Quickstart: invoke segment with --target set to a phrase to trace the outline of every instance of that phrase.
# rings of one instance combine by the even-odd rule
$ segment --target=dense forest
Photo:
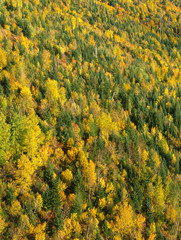
[[[25,240],[145,240],[179,240],[181,236],[181,0],[176,0],[1,0],[0,7],[0,239]]]

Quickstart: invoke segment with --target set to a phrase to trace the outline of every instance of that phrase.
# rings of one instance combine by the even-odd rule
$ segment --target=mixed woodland
[[[5,240],[95,240],[179,240],[181,235],[181,4],[180,0],[0,0],[0,239]]]

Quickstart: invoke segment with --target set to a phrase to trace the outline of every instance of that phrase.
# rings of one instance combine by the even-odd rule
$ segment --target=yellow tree
[[[22,232],[24,236],[29,232],[30,223],[29,218],[26,214],[22,214],[20,217],[20,229]]]
[[[46,82],[46,95],[45,93],[46,98],[48,101],[51,113],[56,116],[57,116],[59,111],[58,104],[58,100],[60,101],[63,106],[66,100],[66,91],[64,87],[62,87],[59,89],[58,90],[58,85],[57,81],[49,79]]]
[[[9,210],[10,214],[15,217],[19,216],[21,214],[21,210],[22,210],[20,202],[18,200],[14,200],[11,205],[10,209]]]
[[[35,211],[40,211],[43,206],[43,200],[42,196],[38,193],[36,193],[35,204]]]
[[[95,170],[95,166],[96,166],[94,162],[91,159],[88,164],[88,166],[86,169],[85,167],[83,171],[83,175],[85,178],[85,182],[87,189],[88,187],[89,195],[89,201],[91,198],[91,194],[94,189],[96,186],[96,179],[97,179]]]
[[[46,226],[46,222],[42,223],[44,224],[36,224],[38,225],[34,227],[33,225],[30,226],[29,231],[30,234],[33,235],[35,240],[45,240],[45,234],[46,236],[45,232]]]
[[[10,127],[6,122],[5,116],[2,114],[0,114],[0,163],[3,164],[5,160],[5,157],[7,153],[7,151],[9,147],[10,131]]]
[[[58,89],[57,81],[49,79],[46,82],[46,93],[45,95],[49,103],[50,109],[53,114],[56,115],[58,114],[58,108],[57,101],[59,98],[60,97]]]
[[[114,219],[112,222],[112,229],[115,234],[115,235],[119,235],[122,239],[129,237],[127,236],[131,237],[132,235],[133,230],[135,226],[134,215],[133,209],[132,208],[128,201],[128,197],[126,195],[124,201],[125,202],[115,205],[113,209]]]
[[[63,171],[61,175],[65,182],[69,184],[70,184],[73,178],[73,176],[72,172],[68,169],[64,170],[66,171]]]
[[[42,142],[43,138],[43,136],[41,132],[41,130],[38,124],[38,119],[34,112],[29,116],[29,117],[25,119],[26,133],[25,141],[24,142],[24,146],[23,150],[26,152],[27,152],[28,157],[32,158],[36,156],[38,152],[39,147]]]
[[[163,186],[161,177],[159,176],[158,175],[158,180],[154,188],[154,195],[152,200],[153,202],[155,213],[158,214],[161,212],[163,212],[165,205],[165,194]]]
[[[33,101],[31,92],[29,88],[27,87],[22,87],[20,94],[20,98],[18,99],[19,111],[23,113],[23,114],[25,113],[29,113],[29,114],[33,112],[34,110],[33,111],[35,104]]]
[[[6,51],[4,51],[1,47],[0,50],[0,71],[5,67],[7,63],[7,59],[6,54],[7,56]]]
[[[135,226],[134,231],[135,239],[138,240],[144,240],[143,234],[146,221],[145,217],[143,215],[139,214],[138,214],[135,221]]]
[[[18,194],[20,193],[24,194],[28,192],[30,189],[32,182],[32,177],[35,170],[32,163],[26,155],[22,155],[18,162],[17,166],[18,168],[16,172],[16,181],[15,179],[16,187],[16,191]]]
[[[38,118],[33,112],[29,117],[23,116],[15,113],[11,121],[11,139],[10,137],[11,143],[11,153],[17,155],[18,157],[20,156],[22,152],[27,154],[27,156],[31,159],[37,155],[39,147],[43,140],[40,128],[38,124]]]
[[[0,237],[2,235],[4,230],[7,225],[7,223],[6,223],[4,218],[1,216],[2,209],[0,206]]]

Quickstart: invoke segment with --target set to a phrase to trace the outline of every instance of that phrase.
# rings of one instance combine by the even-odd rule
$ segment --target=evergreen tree
[[[74,204],[72,208],[72,212],[74,212],[78,214],[79,215],[81,215],[82,211],[82,207],[83,201],[85,194],[85,192],[83,182],[83,178],[80,170],[78,168],[77,173],[73,182],[74,190],[76,195],[75,198]]]
[[[180,167],[181,159],[179,162],[179,159],[177,159],[175,165],[175,172],[176,174],[180,174],[181,170],[180,172],[181,166]]]
[[[149,223],[149,225],[154,222],[154,215],[152,211],[152,207],[150,198],[148,198],[147,195],[144,201],[144,210],[146,214],[146,219],[148,225]]]
[[[158,225],[159,224],[156,224],[156,228],[157,240],[164,240],[164,238],[162,234]]]

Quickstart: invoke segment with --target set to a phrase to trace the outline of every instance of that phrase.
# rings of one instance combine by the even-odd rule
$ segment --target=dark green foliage
[[[107,224],[107,221],[105,220],[104,219],[103,228],[104,237],[107,238],[109,237],[109,232]]]
[[[7,190],[7,193],[5,199],[7,205],[11,205],[11,203],[14,199],[13,190],[14,189],[10,188]]]
[[[157,236],[157,240],[164,240],[164,238],[162,234],[158,225],[156,223],[156,230]]]
[[[181,170],[181,160],[177,159],[175,165],[175,172],[176,174],[180,174]]]
[[[135,206],[136,210],[141,211],[142,203],[143,199],[143,195],[141,186],[138,180],[136,180],[134,184],[134,185],[133,189],[134,187],[133,198],[133,202]]]
[[[10,139],[11,143],[11,146],[13,150],[14,158],[17,159],[20,157],[20,153],[21,153],[24,147],[24,143],[27,132],[27,126],[24,125],[24,120],[22,116],[16,113],[15,113],[10,122],[11,126],[11,135]]]
[[[49,186],[48,186],[46,191],[43,195],[43,202],[44,208],[54,210],[52,211],[57,211],[57,209],[59,206],[60,202],[60,198],[58,188],[58,182],[57,180],[53,180]]]
[[[99,229],[97,235],[97,240],[101,240],[102,239],[101,236]]]
[[[4,13],[1,13],[0,18],[0,23],[3,28],[4,28],[4,27],[6,23],[6,17]]]
[[[61,140],[66,142],[70,137],[73,137],[72,128],[73,117],[71,112],[69,111],[61,111],[57,119],[57,124],[56,128],[57,134],[60,139]]]
[[[53,226],[55,226],[57,230],[62,228],[63,223],[63,219],[62,212],[59,207],[58,209],[57,207],[57,210],[56,210],[52,225]]]
[[[1,82],[1,86],[3,87],[4,93],[7,97],[8,96],[11,94],[11,89],[10,91],[11,86],[10,85],[9,80],[5,75],[3,79]]]
[[[22,30],[23,34],[28,38],[31,38],[31,29],[30,24],[28,20],[29,19],[18,19],[17,24]]]
[[[23,55],[24,54],[26,50],[24,46],[22,45],[21,41],[19,41],[18,46],[19,52],[20,50],[20,55]]]
[[[53,166],[49,160],[48,162],[46,170],[45,168],[44,177],[45,181],[50,185],[52,184],[53,172]]]
[[[123,202],[123,185],[121,182],[120,186],[121,187],[117,189],[115,199],[114,197],[115,204],[120,203],[118,202]],[[100,197],[101,198],[104,196]]]
[[[152,207],[151,203],[150,198],[146,197],[146,199],[144,201],[144,211],[146,214],[146,218],[147,224],[149,224],[150,225],[153,221],[154,223],[154,216],[152,211]]]
[[[74,203],[72,208],[72,212],[74,212],[78,214],[78,216],[82,214],[82,206],[85,194],[85,192],[84,188],[82,175],[80,170],[78,169],[73,182],[74,190],[75,194],[76,194]]]
[[[165,161],[163,160],[160,167],[160,174],[162,178],[163,183],[165,183],[166,182],[167,172],[168,171]]]
[[[48,209],[54,210],[56,211],[60,204],[60,199],[58,187],[58,179],[53,179],[53,167],[51,163],[49,161],[46,170],[45,168],[44,175],[44,179],[48,185],[48,186],[44,194],[43,195],[43,203],[45,208]]]

